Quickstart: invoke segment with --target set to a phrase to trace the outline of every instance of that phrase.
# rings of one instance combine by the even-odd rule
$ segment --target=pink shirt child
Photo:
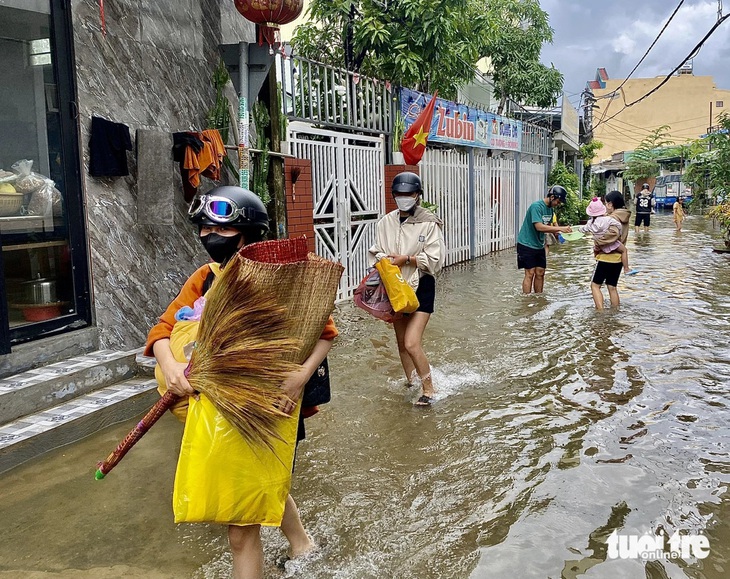
[[[606,215],[607,209],[601,200],[595,196],[586,208],[586,214],[591,218],[586,225],[581,226],[577,229],[583,233],[589,233],[593,235],[594,240],[599,239],[612,226],[618,227],[619,239],[622,232],[622,224],[616,219]],[[596,246],[602,253],[610,253],[618,249],[621,245],[620,241],[617,241],[608,245]]]
[[[608,230],[611,225],[618,227],[619,237],[622,232],[622,224],[614,218],[605,215],[591,218],[586,225],[579,226],[579,230],[583,233],[589,233],[593,235],[594,240],[599,238],[608,231]],[[615,242],[607,245],[597,246],[602,253],[610,253],[619,248],[621,244],[619,240]]]

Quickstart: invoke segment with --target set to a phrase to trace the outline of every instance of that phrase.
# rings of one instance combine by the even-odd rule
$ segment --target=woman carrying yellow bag
[[[384,258],[401,269],[402,277],[415,292],[419,305],[414,312],[394,321],[394,325],[400,357],[409,387],[421,382],[422,394],[416,402],[416,406],[430,406],[434,395],[434,389],[430,366],[422,346],[423,333],[434,309],[435,297],[435,275],[444,267],[445,249],[441,222],[434,213],[421,207],[419,202],[423,192],[420,177],[413,172],[402,172],[395,177],[391,190],[398,209],[387,214],[378,222],[375,243],[369,250],[369,259],[371,266]]]
[[[290,557],[296,557],[314,549],[315,545],[304,529],[295,503],[288,493],[292,456],[284,457],[284,452],[275,447],[273,453],[285,467],[277,474],[269,471],[270,466],[251,462],[248,472],[254,474],[258,480],[270,479],[272,490],[260,501],[255,495],[249,498],[267,506],[266,514],[260,515],[233,501],[225,506],[246,508],[246,513],[221,513],[221,508],[215,508],[219,515],[212,519],[204,515],[202,519],[184,512],[181,520],[214,520],[228,525],[228,536],[233,558],[233,577],[263,577],[263,552],[260,533],[261,525],[279,526],[290,543]],[[201,242],[214,262],[224,265],[244,246],[261,240],[268,229],[268,217],[265,207],[254,193],[237,187],[219,187],[193,200],[189,213],[192,222],[198,225]],[[158,377],[170,391],[185,399],[198,396],[186,378],[187,356],[183,351],[191,338],[195,339],[197,321],[191,324],[175,316],[185,307],[192,309],[207,290],[217,269],[214,264],[206,264],[193,273],[148,335],[145,354],[156,356],[159,369]],[[280,438],[293,448],[297,432],[297,417],[304,385],[326,356],[337,332],[331,317],[325,323],[320,336],[307,359],[300,364],[299,369],[288,374],[280,386],[282,394],[279,410],[293,418],[281,420]],[[204,470],[186,473],[186,481],[211,487],[211,482],[221,484],[220,478],[231,474],[229,469],[217,464],[205,463],[205,448],[201,448],[201,438],[187,436],[196,446],[189,449],[184,445],[181,451],[190,455],[187,465],[201,465]],[[199,400],[192,400],[191,414],[226,426],[226,432],[233,432],[202,394]],[[235,441],[241,448],[240,452],[265,454],[266,447],[252,448],[238,434]],[[232,476],[222,482],[240,494],[249,492],[242,485],[254,477],[250,476],[238,484]],[[182,418],[188,409],[182,403],[175,414]],[[176,481],[176,499],[189,491],[182,491]],[[184,508],[201,506],[182,502]],[[186,427],[193,425],[189,415]]]

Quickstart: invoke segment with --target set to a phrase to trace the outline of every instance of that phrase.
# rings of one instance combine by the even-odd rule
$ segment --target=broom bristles
[[[329,315],[332,311],[342,266],[311,254],[303,261],[290,261],[286,263],[267,263],[250,260],[237,254],[218,277],[207,294],[188,379],[192,387],[207,395],[222,415],[233,424],[248,442],[266,444],[271,450],[274,439],[281,440],[277,427],[281,418],[289,417],[277,407],[285,395],[281,388],[287,374],[300,368],[300,364],[308,357],[320,336]],[[296,240],[283,240],[279,242],[265,242],[269,253],[274,249],[273,244],[297,244]]]
[[[237,267],[227,267],[208,293],[188,379],[193,388],[206,394],[216,407],[238,430],[247,441],[271,447],[272,440],[280,439],[276,427],[280,418],[288,416],[277,408],[284,395],[280,387],[288,373],[300,367],[283,354],[298,351],[300,341],[291,337],[290,322],[285,316],[286,308],[278,304],[249,277],[240,275]]]

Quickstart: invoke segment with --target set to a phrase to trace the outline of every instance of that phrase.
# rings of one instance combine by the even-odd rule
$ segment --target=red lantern
[[[303,0],[234,0],[236,8],[245,18],[259,25],[260,29],[260,35],[259,44],[261,44],[261,35],[271,45],[279,40],[278,34],[280,25],[289,23],[296,19],[301,13],[303,8]]]

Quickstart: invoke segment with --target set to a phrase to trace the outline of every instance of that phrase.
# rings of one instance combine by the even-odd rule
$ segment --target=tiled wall
[[[385,208],[386,214],[398,208],[397,207],[391,194],[391,189],[392,183],[396,175],[402,172],[409,171],[420,175],[419,168],[417,165],[386,165],[384,173],[385,203]]]
[[[311,166],[311,160],[286,158],[285,163],[285,180],[287,207],[287,226],[289,237],[299,237],[303,235],[307,237],[309,251],[315,252],[314,224],[313,215],[314,211]],[[294,175],[298,169],[299,173],[294,184]]]
[[[116,0],[105,4],[106,35],[102,34],[98,0],[75,0],[68,3],[72,11],[84,183],[95,317],[102,348],[127,349],[142,345],[148,331],[191,273],[208,259],[187,216],[187,205],[183,198],[179,173],[175,169],[172,218],[156,222],[148,217],[143,224],[137,218],[137,147],[129,154],[130,176],[114,178],[96,178],[88,175],[88,146],[91,115],[97,115],[129,126],[133,141],[138,130],[174,132],[206,129],[206,115],[216,101],[211,76],[220,61],[219,44],[255,41],[255,26],[238,14],[232,1],[208,0],[157,0],[150,2],[135,0]],[[206,179],[200,187],[203,192],[215,185]]]

